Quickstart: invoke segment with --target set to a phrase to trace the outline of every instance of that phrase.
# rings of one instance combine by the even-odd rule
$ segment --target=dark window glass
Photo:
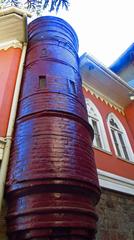
[[[116,128],[119,129],[117,124],[115,122],[113,118],[112,120],[111,118],[110,123],[111,126]]]
[[[118,134],[122,148],[123,152],[125,156],[125,158],[129,160],[129,158],[126,148],[122,135],[119,131]]]
[[[39,88],[42,89],[46,88],[46,76],[45,75],[43,76],[39,76]]]
[[[118,156],[122,157],[121,156],[121,152],[120,151],[118,142],[116,136],[115,132],[112,128],[111,131],[114,141],[117,152]]]
[[[96,120],[92,119],[92,125],[94,132],[94,139],[95,137],[97,147],[102,148],[102,145],[100,136],[98,127],[97,122]]]
[[[76,89],[75,82],[71,80],[69,80],[69,87],[72,94],[76,94]]]

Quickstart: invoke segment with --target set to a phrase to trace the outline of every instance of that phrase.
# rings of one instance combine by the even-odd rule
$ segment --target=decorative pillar
[[[96,228],[97,216],[95,212],[95,206],[98,201],[100,196],[100,192],[92,147],[93,131],[88,122],[87,112],[84,97],[82,91],[82,84],[79,72],[78,41],[76,34],[70,25],[60,18],[47,16],[49,17],[41,17],[33,21],[29,26],[29,42],[23,79],[18,111],[15,128],[14,139],[11,152],[10,165],[8,173],[6,194],[8,205],[8,214],[7,219],[9,240],[77,240],[94,239]]]

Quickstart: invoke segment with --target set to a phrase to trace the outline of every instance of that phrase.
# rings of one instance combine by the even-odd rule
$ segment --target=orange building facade
[[[133,239],[133,231],[132,233],[133,223],[132,218],[134,195],[134,126],[133,122],[134,116],[134,101],[129,98],[134,95],[134,88],[128,84],[127,75],[132,76],[133,66],[131,62],[129,62],[130,69],[122,64],[120,72],[114,71],[114,67],[110,69],[105,67],[88,54],[84,54],[80,59],[80,69],[83,82],[83,90],[87,106],[89,121],[94,130],[94,139],[93,146],[100,185],[102,189],[102,197],[98,209],[100,221],[98,227],[98,234],[96,239],[101,240],[118,240]],[[0,189],[1,208],[0,240],[6,240],[5,215],[6,215],[5,208],[2,207],[3,202],[5,181],[13,134],[14,123],[17,109],[18,98],[21,85],[21,79],[23,72],[23,67],[26,53],[27,41],[27,29],[26,16],[23,11],[12,8],[11,9],[0,13],[0,100],[0,158],[1,164],[0,175],[1,191]],[[117,226],[120,220],[121,227]],[[123,227],[127,221],[126,228]],[[120,213],[116,208],[120,208]],[[108,218],[111,214],[111,219]],[[114,218],[114,225],[112,221]]]
[[[94,95],[91,94],[90,90],[85,90],[84,88],[84,94],[87,100],[88,99],[89,99],[94,103],[102,117],[109,147],[109,149],[104,149],[100,147],[94,146],[94,150],[97,168],[101,170],[106,171],[110,173],[118,175],[118,176],[134,180],[134,171],[133,167],[134,167],[133,155],[131,155],[130,159],[130,163],[129,160],[122,157],[116,155],[110,134],[107,118],[108,118],[108,115],[112,113],[117,117],[124,127],[127,133],[129,141],[130,141],[132,152],[134,148],[133,135],[127,120],[126,116],[121,112],[120,112],[112,106],[111,106],[104,101],[98,97],[98,98]],[[131,117],[131,112],[129,116]],[[129,122],[132,122],[132,118],[131,121]]]
[[[129,185],[130,189],[125,193],[131,192],[131,187],[133,193],[134,167],[134,137],[133,120],[134,114],[133,109],[134,105],[133,100],[130,99],[130,91],[132,96],[134,91],[127,83],[112,71],[101,64],[87,54],[85,54],[81,57],[81,61],[80,65],[81,69],[81,74],[83,78],[83,89],[84,93],[87,103],[87,107],[89,118],[91,124],[94,129],[95,133],[96,142],[93,143],[96,162],[97,168],[100,175],[100,182],[105,185],[103,180],[101,181],[102,176],[104,172],[105,177],[109,175],[109,181],[113,178],[114,184],[111,183],[111,189],[116,190],[116,179],[117,181],[117,186],[119,177],[121,182],[118,184],[123,184],[124,181],[133,183]],[[126,187],[122,185],[121,191],[124,192]]]
[[[92,57],[86,53],[81,57],[80,66],[83,83],[83,89],[85,97],[87,103],[88,119],[94,130],[94,140],[93,145],[97,169],[98,171],[99,180],[102,191],[101,199],[97,209],[100,218],[98,225],[98,233],[96,237],[97,240],[101,240],[108,239],[106,240],[116,239],[120,240],[133,239],[133,234],[134,222],[132,217],[134,210],[134,134],[134,127],[133,123],[134,113],[134,88],[128,84],[127,80],[122,78],[119,73],[117,74],[109,68],[107,68],[101,64]],[[133,72],[132,63],[129,62],[130,65],[129,74],[133,78],[132,70]],[[122,66],[122,73],[124,70],[124,76],[126,71]],[[114,66],[118,65],[119,58]],[[125,54],[122,58],[126,58]]]
[[[6,136],[8,125],[10,114],[15,87],[17,76],[20,60],[21,56],[21,52],[22,52],[21,48],[13,48],[12,46],[7,49],[1,49],[0,52],[0,66],[1,86],[0,105],[0,136],[4,138]]]
[[[27,46],[26,25],[26,13],[18,9],[14,8],[8,8],[8,9],[0,11],[0,186],[1,184],[0,193],[1,211],[0,224],[0,240],[6,239],[6,226],[5,222],[6,210],[5,203],[3,198],[4,194],[5,183],[8,164],[11,144],[13,139],[13,135],[14,123],[16,115],[18,99],[19,94],[25,56]]]

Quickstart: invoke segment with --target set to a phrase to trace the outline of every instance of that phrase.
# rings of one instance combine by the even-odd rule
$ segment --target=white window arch
[[[100,113],[94,103],[90,100],[86,98],[85,100],[86,100],[88,116],[88,120],[94,131],[94,135],[93,146],[106,151],[110,152],[110,148],[108,142],[105,129],[104,127],[103,120]]]
[[[134,161],[134,156],[129,140],[126,132],[125,129],[120,121],[113,112],[108,115],[108,125],[111,137],[115,152],[116,156],[117,156],[123,159],[131,161]]]

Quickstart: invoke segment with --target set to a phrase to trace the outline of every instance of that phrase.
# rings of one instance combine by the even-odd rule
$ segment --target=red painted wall
[[[109,113],[113,112],[121,122],[123,125],[127,133],[132,149],[134,150],[134,141],[132,133],[127,121],[126,117],[121,113],[117,110],[116,110],[108,104],[107,104],[103,101],[102,101],[98,98],[97,98],[88,91],[88,92],[83,89],[85,97],[88,98],[95,104],[99,111],[102,117],[108,140],[110,146],[111,154],[109,154],[105,152],[94,148],[95,157],[97,168],[123,177],[131,179],[134,179],[134,164],[118,158],[115,154],[115,153],[111,139],[108,128],[107,123],[107,117]],[[128,109],[130,118],[133,119],[132,117],[134,113],[134,104],[131,109]],[[134,125],[133,127],[133,134],[134,132]],[[131,124],[132,126],[132,121]]]
[[[132,132],[134,138],[134,101],[132,101],[131,104],[130,104],[126,107],[125,112],[126,118]]]
[[[0,50],[0,137],[5,137],[6,135],[10,113],[13,96],[15,85],[18,70],[21,54],[21,49],[17,48],[10,48],[6,50]]]

